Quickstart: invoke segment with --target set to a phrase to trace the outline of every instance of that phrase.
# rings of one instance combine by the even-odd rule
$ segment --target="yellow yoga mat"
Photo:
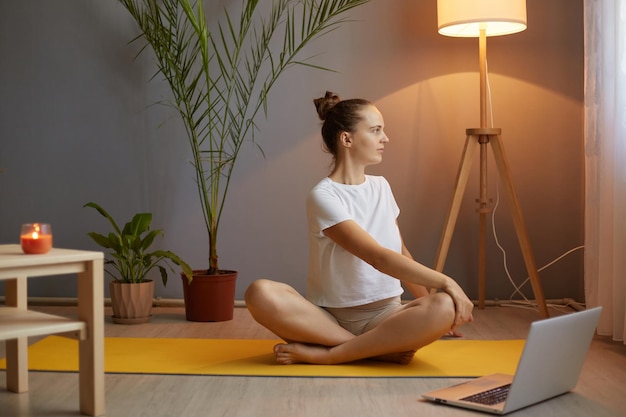
[[[279,341],[272,340],[192,339],[169,338],[105,338],[105,372],[110,373],[194,375],[271,376],[296,377],[474,377],[495,373],[514,373],[524,345],[524,340],[439,340],[419,350],[410,364],[402,365],[373,361],[363,361],[339,365],[279,365],[275,363],[271,348]],[[58,336],[49,336],[29,347],[29,369],[41,371],[78,371],[78,341]],[[0,368],[6,369],[6,359],[1,359]]]

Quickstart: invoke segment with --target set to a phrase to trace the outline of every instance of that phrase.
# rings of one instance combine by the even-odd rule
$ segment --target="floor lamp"
[[[487,126],[487,91],[486,37],[516,33],[526,29],[526,0],[437,0],[438,32],[443,35],[457,37],[479,37],[480,89],[480,128],[466,129],[466,142],[457,176],[452,202],[446,219],[435,262],[435,270],[442,271],[447,255],[462,199],[470,172],[471,164],[476,148],[480,148],[480,192],[478,200],[479,228],[479,264],[478,268],[479,288],[479,308],[485,308],[485,253],[487,214],[491,211],[487,194],[487,146],[491,145],[493,155],[507,195],[517,236],[540,314],[544,317],[549,317],[534,257],[518,199],[513,186],[509,167],[500,137],[501,129]]]

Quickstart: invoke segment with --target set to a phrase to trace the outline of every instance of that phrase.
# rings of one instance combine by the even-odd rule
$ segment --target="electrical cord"
[[[507,260],[507,254],[505,249],[501,244],[498,237],[495,221],[495,216],[500,202],[499,179],[499,172],[496,176],[496,200],[491,215],[491,223],[494,240],[497,246],[501,252],[503,257],[503,267],[507,277],[514,289],[510,296],[506,304],[499,304],[502,306],[516,307],[537,310],[536,304],[531,301],[523,294],[521,290],[529,281],[531,277],[527,277],[520,285],[516,284],[509,270]],[[494,122],[491,89],[489,79],[488,63],[486,61],[486,84],[491,128],[494,128]],[[584,245],[580,245],[567,251],[550,262],[537,270],[538,273],[548,268],[570,254],[578,250],[584,249]],[[548,304],[547,307],[558,309],[559,306],[555,304]],[[517,293],[524,300],[513,300]]]
[[[521,306],[525,307],[532,306],[532,309],[536,310],[536,304],[531,301],[521,292],[521,288],[525,286],[530,281],[530,277],[527,277],[521,284],[517,285],[513,279],[508,267],[507,260],[507,255],[506,251],[500,242],[497,233],[497,229],[495,223],[495,217],[500,200],[498,177],[496,175],[496,202],[495,202],[491,217],[491,223],[494,240],[497,246],[501,252],[503,257],[503,267],[507,277],[514,289],[509,298],[511,305],[517,307]],[[580,245],[567,251],[537,270],[538,273],[548,268],[572,253],[578,250],[584,249],[584,245]],[[513,299],[516,294],[522,297],[523,301]],[[558,306],[554,304],[549,304],[548,307],[556,308]]]

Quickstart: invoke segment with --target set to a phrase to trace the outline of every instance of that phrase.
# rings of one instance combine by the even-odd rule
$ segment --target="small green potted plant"
[[[156,237],[163,234],[162,229],[150,230],[150,225],[152,218],[152,213],[137,213],[121,230],[116,222],[105,209],[93,202],[89,202],[83,207],[90,207],[95,209],[110,222],[113,230],[106,235],[93,232],[88,233],[95,243],[108,250],[105,262],[105,272],[113,278],[109,284],[113,314],[113,322],[123,324],[146,323],[150,318],[154,293],[154,281],[147,278],[149,273],[155,268],[159,270],[163,285],[167,284],[168,275],[166,267],[174,272],[170,262],[182,268],[183,274],[191,277],[192,271],[188,264],[171,251],[150,249]]]

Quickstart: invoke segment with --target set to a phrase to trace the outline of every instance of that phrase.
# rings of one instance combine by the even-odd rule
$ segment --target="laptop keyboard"
[[[508,384],[503,386],[472,395],[461,399],[461,400],[469,402],[477,403],[487,405],[494,405],[503,402],[506,398],[509,392],[511,384]]]

